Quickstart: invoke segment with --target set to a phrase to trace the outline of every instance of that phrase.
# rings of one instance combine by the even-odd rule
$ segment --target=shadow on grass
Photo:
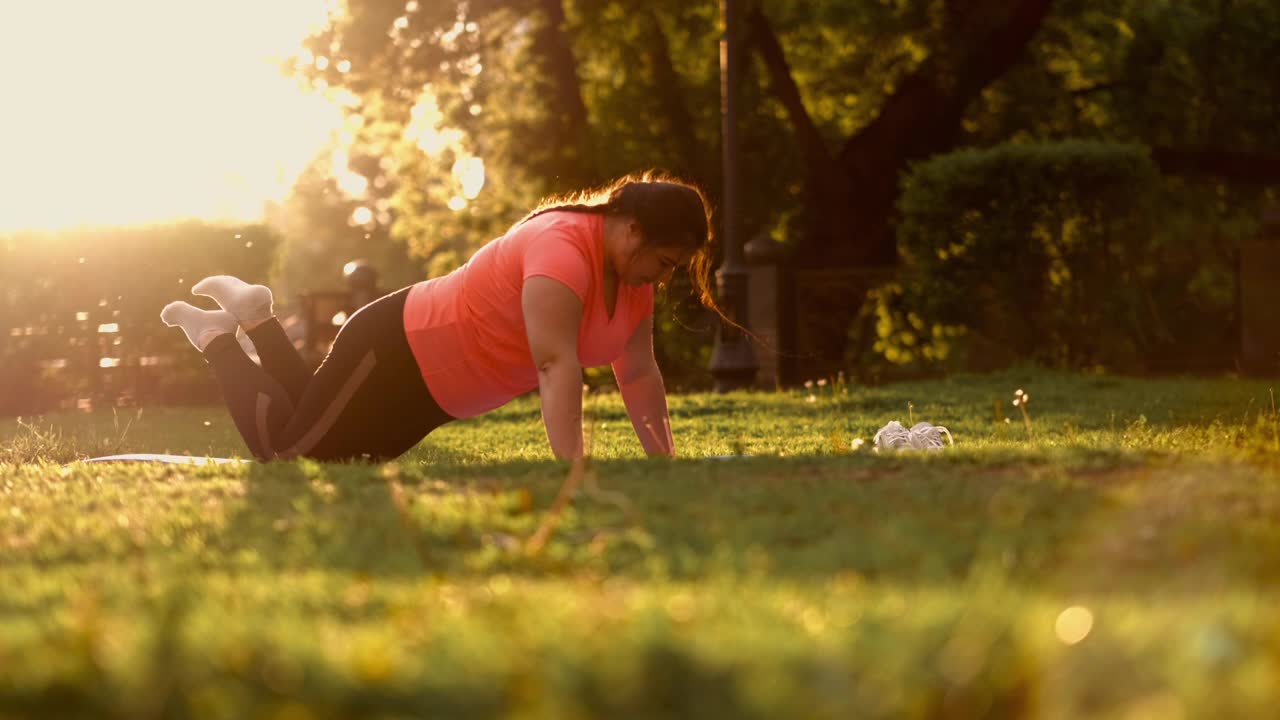
[[[873,462],[851,458],[771,458],[710,462],[610,461],[595,466],[599,484],[579,494],[562,517],[549,545],[535,557],[524,553],[524,543],[542,520],[564,478],[563,465],[549,462],[474,463],[471,458],[454,456],[460,464],[444,463],[445,453],[436,450],[432,465],[324,465],[306,462],[259,465],[247,470],[244,503],[227,521],[221,543],[228,558],[248,556],[273,571],[326,569],[366,576],[414,576],[464,577],[503,573],[527,576],[615,576],[641,581],[656,578],[696,581],[738,576],[762,576],[800,581],[824,580],[839,574],[906,585],[956,582],[980,565],[999,564],[1012,581],[1033,584],[1052,573],[1063,549],[1082,542],[1106,484],[1080,481],[1065,474],[1051,482],[1029,468],[994,469],[925,462]]]
[[[229,556],[236,557],[248,550],[250,561],[277,570],[304,570],[323,567],[377,574],[417,573],[422,569],[413,551],[412,540],[401,528],[399,513],[386,485],[376,473],[377,466],[365,464],[324,464],[302,461],[250,465],[244,478],[245,495],[239,508],[226,522],[224,536]]]

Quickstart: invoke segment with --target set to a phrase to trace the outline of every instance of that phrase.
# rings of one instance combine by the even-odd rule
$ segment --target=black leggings
[[[248,332],[261,360],[261,368],[248,357],[232,334],[217,337],[206,346],[204,355],[212,369],[236,425],[254,457],[263,461],[279,458],[306,457],[324,461],[364,460],[383,461],[398,457],[422,440],[430,431],[454,418],[442,411],[428,391],[403,330],[403,312],[409,287],[382,297],[357,311],[340,330],[330,351],[313,375],[274,317]]]

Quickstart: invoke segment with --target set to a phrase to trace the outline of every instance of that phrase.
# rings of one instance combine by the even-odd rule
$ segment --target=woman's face
[[[661,247],[648,244],[643,237],[638,223],[632,222],[627,224],[627,230],[624,241],[619,249],[620,261],[617,267],[619,277],[622,282],[632,287],[639,287],[653,283],[668,283],[675,269],[690,259],[692,252],[675,247]]]

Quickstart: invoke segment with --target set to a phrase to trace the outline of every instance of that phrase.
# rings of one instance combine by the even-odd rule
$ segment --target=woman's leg
[[[295,401],[283,386],[247,357],[231,335],[216,336],[203,351],[219,383],[236,424],[254,456],[263,460],[304,456],[324,460],[362,459],[381,460],[393,458],[410,449],[434,428],[452,419],[437,406],[426,387],[403,332],[403,310],[408,288],[379,299],[357,312],[340,331],[332,349]]]
[[[313,374],[277,319],[274,316],[246,332],[256,350],[263,369],[285,389],[295,406],[300,402],[304,391]]]
[[[266,286],[249,284],[233,276],[219,275],[205,278],[192,287],[192,294],[213,298],[223,310],[233,314],[254,345],[263,369],[285,390],[295,406],[301,399],[302,393],[313,374],[285,332],[274,313],[272,292]]]
[[[294,414],[294,404],[285,388],[248,357],[235,339],[234,334],[224,334],[213,339],[202,351],[212,370],[233,420],[252,455],[259,460],[268,460],[276,455],[273,436],[286,426]]]

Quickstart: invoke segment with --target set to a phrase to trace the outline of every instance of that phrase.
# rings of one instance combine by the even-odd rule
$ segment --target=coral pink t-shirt
[[[430,393],[444,411],[455,418],[471,417],[496,408],[539,385],[528,342],[522,308],[522,291],[525,279],[534,276],[548,276],[568,286],[584,304],[578,339],[578,358],[584,368],[609,364],[619,358],[635,329],[653,310],[653,286],[634,288],[619,282],[613,318],[607,314],[604,291],[603,215],[550,210],[521,224],[479,249],[468,262],[448,275],[415,284],[408,294],[404,314],[406,336]]]

